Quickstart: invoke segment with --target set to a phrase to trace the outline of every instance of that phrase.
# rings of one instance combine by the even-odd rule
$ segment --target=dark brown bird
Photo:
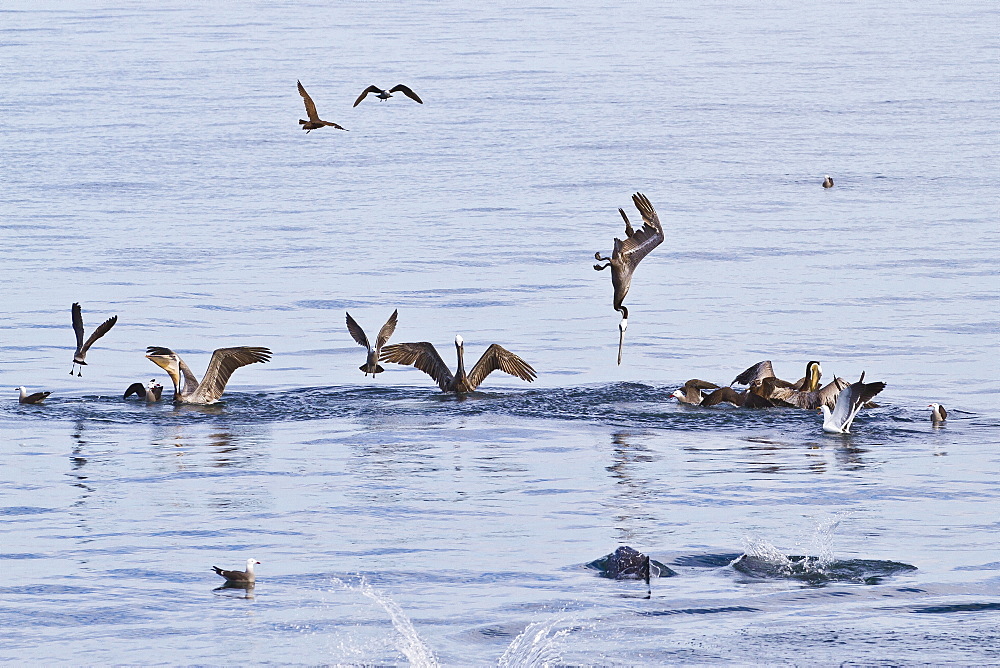
[[[834,181],[830,175],[825,175],[824,181],[822,183],[823,188],[832,188],[834,185]]]
[[[696,379],[690,379],[680,388],[674,391],[670,396],[678,400],[678,402],[693,405],[701,405],[705,396],[702,390],[711,389],[717,389],[719,386],[713,383]]]
[[[767,408],[775,406],[773,402],[755,392],[753,388],[743,391],[739,391],[727,386],[718,389],[705,396],[700,405],[707,407],[713,406],[722,403],[729,403],[737,407],[754,408]],[[760,381],[757,381],[758,386]]]
[[[637,192],[632,198],[644,221],[643,227],[639,231],[634,230],[623,209],[618,209],[625,223],[626,241],[615,238],[613,252],[610,257],[602,257],[600,252],[595,253],[595,258],[601,262],[608,262],[608,264],[595,264],[594,269],[599,271],[611,266],[612,280],[614,290],[613,307],[623,315],[619,325],[620,335],[617,364],[621,364],[624,333],[628,324],[628,309],[623,305],[623,301],[629,290],[633,272],[643,258],[664,240],[663,230],[655,210],[646,196]]]
[[[384,347],[379,360],[404,365],[413,366],[429,375],[435,380],[442,391],[463,393],[474,391],[492,371],[499,370],[531,383],[537,376],[536,371],[521,358],[497,344],[491,344],[470,372],[466,374],[464,362],[464,341],[459,334],[455,339],[458,361],[458,371],[453,375],[432,344],[428,342],[394,344]]]
[[[39,392],[28,394],[26,387],[21,386],[15,389],[19,392],[19,404],[38,404],[43,402],[51,393],[50,391]]]
[[[729,385],[751,385],[766,378],[772,378],[772,386],[800,390],[813,391],[818,388],[820,379],[822,375],[822,370],[819,361],[811,361],[807,363],[805,376],[794,383],[788,382],[776,377],[770,361],[762,361],[740,373]]]
[[[353,105],[355,108],[370,93],[374,93],[382,102],[392,97],[392,93],[397,92],[401,92],[406,96],[418,103],[424,104],[418,95],[405,85],[398,84],[387,91],[376,86],[372,85],[365,89],[357,99]]]
[[[765,378],[759,381],[760,387],[759,394],[771,401],[774,405],[807,409],[817,409],[824,405],[831,409],[836,405],[837,397],[842,390],[850,384],[839,376],[827,385],[816,390],[797,390],[792,388],[776,386],[774,378]]]
[[[76,365],[87,365],[85,359],[88,351],[93,344],[95,342],[106,334],[117,323],[117,315],[110,318],[97,327],[90,337],[84,342],[84,330],[81,307],[79,303],[72,303],[72,323],[76,335],[77,345],[70,374],[72,376]],[[82,367],[77,373],[78,376],[82,376]]]
[[[371,373],[374,379],[375,374],[383,372],[384,368],[377,364],[383,347],[396,329],[398,309],[394,311],[379,332],[374,349],[370,344],[364,331],[347,312],[346,317],[346,324],[351,335],[358,344],[365,347],[368,351],[367,362],[358,368],[366,374]]]
[[[254,566],[262,563],[250,557],[246,563],[246,571],[224,570],[214,566],[212,568],[217,574],[225,578],[228,583],[243,585],[249,585],[255,583],[255,577]]]
[[[312,99],[306,91],[300,81],[297,81],[298,90],[303,99],[309,120],[298,119],[302,129],[308,133],[313,130],[326,126],[334,127],[334,128],[347,131],[346,129],[338,124],[320,119],[315,104]]]

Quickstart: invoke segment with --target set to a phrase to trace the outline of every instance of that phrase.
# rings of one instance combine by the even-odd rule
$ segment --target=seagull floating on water
[[[27,389],[23,386],[15,388],[19,393],[19,404],[41,404],[51,393],[50,391],[36,392],[37,393],[28,394]]]
[[[406,96],[418,103],[424,104],[418,95],[407,86],[402,84],[398,84],[387,91],[376,86],[372,85],[365,89],[357,99],[353,105],[355,107],[359,105],[369,93],[374,93],[382,102],[392,97],[392,93],[397,92],[401,92]]]
[[[368,354],[366,363],[358,367],[366,374],[371,373],[374,379],[375,374],[383,372],[384,368],[377,364],[383,347],[390,338],[396,327],[398,310],[394,311],[380,330],[373,349],[364,331],[347,312],[346,317],[346,324],[351,335],[358,344],[367,348]]]
[[[309,121],[301,119],[298,121],[304,130],[308,133],[313,130],[326,126],[332,127],[346,131],[346,129],[338,124],[320,119],[314,102],[304,88],[300,81],[297,81],[298,90],[303,99]]]
[[[693,405],[700,405],[705,397],[703,390],[712,389],[718,389],[719,386],[710,382],[697,379],[690,379],[680,388],[671,393],[670,397],[678,400],[678,402]]]
[[[254,566],[262,563],[250,557],[246,563],[246,571],[228,570],[224,570],[214,566],[212,568],[217,574],[225,578],[228,584],[245,585],[251,585],[255,583],[255,577]]]
[[[822,183],[823,188],[832,188],[834,185],[834,181],[830,175],[825,175],[824,181]]]
[[[236,369],[254,363],[270,361],[271,353],[269,349],[262,347],[250,347],[244,346],[218,349],[214,351],[201,383],[183,360],[169,348],[151,346],[147,348],[146,357],[165,370],[172,379],[174,386],[174,403],[211,404],[216,403],[222,395],[230,377]]]
[[[859,410],[871,399],[882,391],[886,386],[885,382],[864,383],[865,372],[862,372],[859,381],[844,388],[838,395],[832,413],[827,405],[823,404],[821,408],[824,417],[823,426],[823,431],[828,433],[841,434],[850,433],[850,427]]]
[[[139,382],[134,383],[127,388],[122,399],[127,399],[133,394],[137,395],[140,399],[145,399],[147,403],[153,403],[161,400],[162,392],[163,388],[162,384],[156,382],[155,378],[150,380],[146,386]]]
[[[88,351],[93,344],[95,342],[102,337],[116,324],[118,316],[116,315],[110,318],[97,327],[90,337],[84,343],[84,331],[81,307],[79,303],[72,303],[72,323],[76,335],[77,345],[70,374],[72,376],[76,365],[87,365],[85,359]],[[82,376],[82,367],[76,375]]]
[[[382,350],[380,360],[403,365],[413,366],[429,375],[435,380],[442,391],[463,393],[474,391],[492,371],[499,370],[531,383],[537,376],[535,370],[521,358],[497,344],[490,345],[470,372],[466,374],[464,362],[464,341],[460,335],[456,335],[455,341],[458,361],[458,371],[453,375],[432,344],[428,342],[404,343],[389,345]]]
[[[623,209],[618,209],[625,223],[626,241],[615,238],[613,251],[611,257],[602,257],[599,251],[594,256],[599,262],[609,262],[603,265],[595,264],[594,269],[599,271],[611,267],[612,281],[614,290],[613,307],[623,315],[619,325],[620,334],[617,364],[621,364],[624,333],[628,324],[628,310],[622,303],[629,290],[633,272],[643,258],[664,240],[663,230],[655,210],[646,196],[637,192],[632,198],[644,221],[643,227],[635,231]]]
[[[932,403],[927,406],[931,409],[931,420],[936,425],[944,422],[947,418],[947,411],[943,405],[936,403]]]

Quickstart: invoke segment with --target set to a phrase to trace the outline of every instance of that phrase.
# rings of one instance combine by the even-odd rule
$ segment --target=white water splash
[[[813,545],[814,551],[817,557],[817,568],[822,570],[827,568],[835,561],[833,549],[833,536],[842,519],[839,515],[824,521],[818,523],[814,530],[813,541]]]
[[[535,667],[545,667],[560,663],[562,659],[559,650],[560,640],[570,633],[570,629],[562,629],[553,633],[553,629],[563,622],[562,618],[543,623],[537,622],[529,624],[510,644],[498,661],[498,668],[509,668],[526,666]]]
[[[770,564],[786,572],[791,572],[793,562],[771,542],[759,537],[744,536],[743,540],[744,544],[744,552],[745,556],[753,558],[765,563]]]

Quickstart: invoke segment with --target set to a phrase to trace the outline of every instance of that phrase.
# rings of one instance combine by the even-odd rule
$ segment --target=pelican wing
[[[376,342],[376,348],[381,349],[386,344],[396,328],[397,320],[398,310],[394,310],[393,314],[389,318],[380,330]]]
[[[619,249],[624,259],[633,270],[643,258],[664,240],[663,230],[657,215],[650,202],[646,196],[640,193],[635,193],[632,200],[642,216],[644,223],[643,227],[629,235],[627,239],[620,244]]]
[[[469,384],[474,388],[481,384],[490,373],[497,369],[526,381],[531,382],[537,377],[535,370],[521,358],[497,344],[492,344],[484,353],[468,375]]]
[[[454,377],[432,344],[428,342],[418,342],[414,343],[403,343],[386,346],[381,352],[379,360],[404,365],[413,366],[431,376],[443,391],[448,391],[452,384]]]
[[[135,394],[141,398],[145,398],[146,392],[145,386],[141,382],[137,382],[130,385],[126,390],[123,396],[123,399],[126,399],[133,394]]]
[[[92,345],[95,342],[102,337],[116,324],[118,317],[116,315],[103,322],[92,334],[83,345],[80,353],[86,353]]]
[[[297,81],[298,90],[304,101],[306,111],[310,121],[316,122],[320,121],[315,104],[312,99],[303,86],[300,81]]]
[[[195,393],[197,397],[197,403],[211,403],[216,401],[221,397],[232,374],[236,369],[253,363],[270,361],[271,352],[268,348],[241,346],[240,347],[224,348],[215,350],[204,376]]]
[[[419,96],[414,92],[407,86],[403,84],[398,84],[389,90],[390,93],[401,92],[408,97],[413,100],[423,105],[423,103]]]
[[[756,380],[775,377],[771,361],[765,360],[754,365],[739,374],[730,384],[751,385]]]
[[[700,404],[702,406],[713,406],[723,402],[727,402],[737,406],[741,406],[745,403],[747,391],[739,392],[730,387],[726,386],[715,390],[705,397]]]
[[[825,405],[831,408],[835,407],[839,395],[845,388],[849,386],[848,382],[842,378],[836,377],[830,383],[814,392],[799,393],[805,395],[815,395],[810,404],[802,407],[809,408],[818,408]]]
[[[77,352],[82,349],[84,341],[84,331],[81,307],[79,303],[72,303],[72,322],[76,337],[77,343]]]
[[[364,331],[347,312],[346,319],[347,328],[353,339],[360,345],[370,350],[371,347]]]
[[[371,85],[363,91],[354,103],[353,106],[355,107],[370,93],[380,94],[383,91],[375,85]]]

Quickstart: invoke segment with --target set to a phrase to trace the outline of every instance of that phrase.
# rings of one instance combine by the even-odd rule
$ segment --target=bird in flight
[[[346,313],[346,324],[351,335],[358,344],[367,348],[368,352],[366,363],[358,367],[366,374],[371,373],[374,379],[375,374],[383,372],[384,368],[377,364],[383,347],[388,341],[395,329],[397,322],[397,309],[380,329],[374,349],[370,344],[364,331],[350,315]]]
[[[365,89],[353,104],[354,107],[361,103],[369,93],[375,94],[380,100],[384,101],[392,97],[392,93],[397,92],[401,92],[406,96],[418,103],[424,104],[418,95],[407,86],[403,84],[398,84],[387,91],[376,86],[372,85]]]
[[[84,342],[84,333],[81,307],[79,303],[72,303],[72,323],[75,331],[77,343],[70,374],[72,376],[76,365],[82,366],[88,364],[85,360],[88,351],[93,344],[95,342],[106,334],[116,323],[118,318],[117,315],[110,318],[97,327],[90,337]],[[82,367],[77,373],[78,376],[82,376]]]
[[[326,126],[330,126],[343,131],[347,129],[335,123],[323,120],[319,118],[315,104],[310,96],[306,91],[300,81],[297,81],[298,90],[303,99],[309,120],[298,119],[302,129],[308,133],[313,130]]]

